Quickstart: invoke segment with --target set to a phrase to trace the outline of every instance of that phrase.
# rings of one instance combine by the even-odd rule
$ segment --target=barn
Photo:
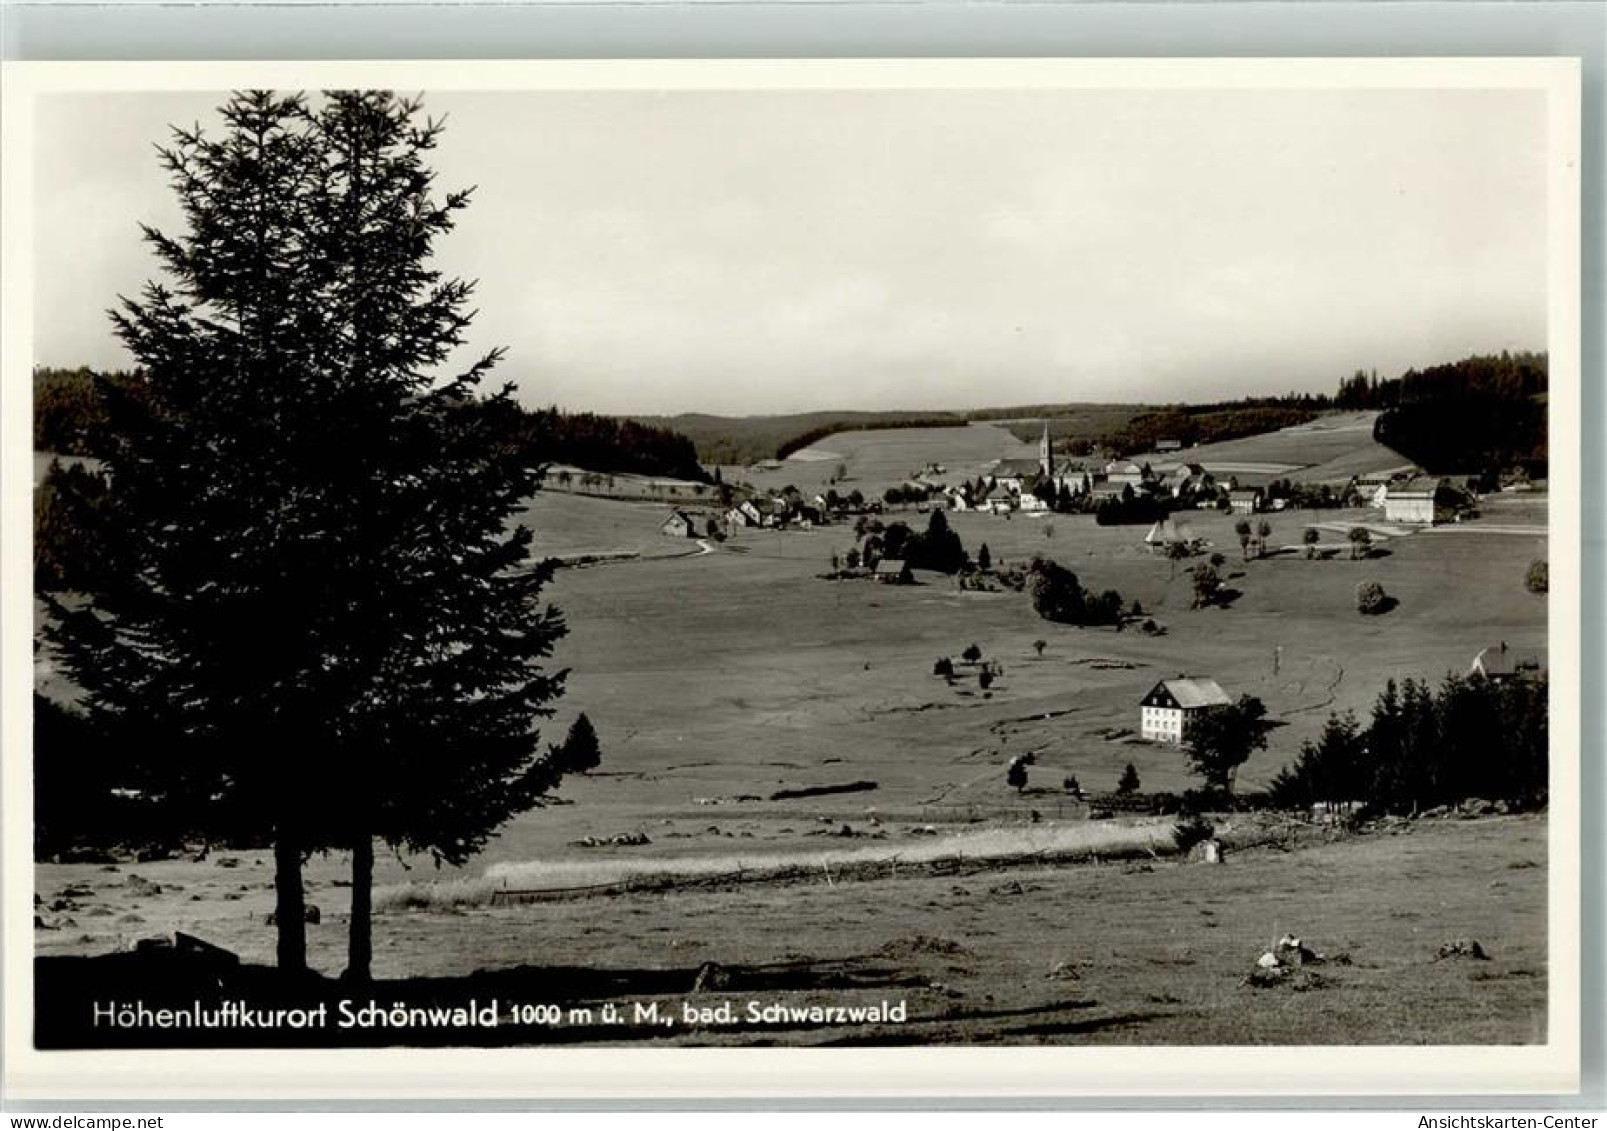
[[[910,584],[913,580],[913,576],[907,561],[900,559],[885,558],[877,563],[873,572],[877,580],[886,584]]]
[[[1454,513],[1457,501],[1456,493],[1444,478],[1417,477],[1395,486],[1386,487],[1384,505],[1386,521],[1406,524],[1429,525],[1449,520]]]
[[[1141,701],[1140,737],[1154,741],[1176,743],[1184,741],[1190,721],[1208,708],[1229,705],[1231,701],[1223,690],[1213,679],[1181,678],[1159,682]]]
[[[685,538],[693,537],[695,532],[693,521],[688,515],[675,509],[660,527],[660,533],[670,537]]]

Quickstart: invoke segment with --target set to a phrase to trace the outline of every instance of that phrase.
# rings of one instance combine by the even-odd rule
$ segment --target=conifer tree
[[[564,771],[554,751],[540,751],[536,729],[564,678],[541,664],[565,630],[557,611],[536,603],[552,566],[528,562],[530,531],[507,522],[536,475],[500,437],[514,408],[510,389],[475,395],[501,351],[492,351],[453,377],[437,373],[466,338],[472,284],[444,277],[429,264],[433,246],[469,201],[466,191],[436,197],[425,159],[441,132],[416,103],[382,92],[334,92],[314,109],[303,96],[247,91],[227,100],[220,135],[180,129],[160,157],[183,207],[184,233],[144,232],[171,283],[151,283],[112,318],[145,377],[141,412],[121,411],[112,388],[115,446],[107,458],[128,570],[85,612],[58,608],[54,639],[94,713],[140,721],[162,752],[148,775],[197,813],[228,812],[227,834],[268,836],[274,843],[278,966],[289,973],[306,969],[302,860],[313,850],[350,849],[353,867],[349,976],[368,977],[373,841],[460,864],[510,817],[539,803]]]

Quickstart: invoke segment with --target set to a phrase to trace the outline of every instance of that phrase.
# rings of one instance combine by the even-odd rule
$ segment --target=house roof
[[[1010,458],[997,461],[992,470],[994,477],[1016,475],[1034,475],[1040,472],[1043,467],[1038,459]]]
[[[1144,698],[1148,699],[1163,687],[1180,707],[1188,709],[1214,706],[1229,705],[1231,700],[1215,680],[1194,678],[1181,678],[1163,681]]]
[[[1529,650],[1513,649],[1503,642],[1483,649],[1475,657],[1473,665],[1487,676],[1509,676],[1524,671],[1539,671],[1545,666],[1539,653]]]
[[[1143,471],[1141,465],[1129,460],[1118,460],[1108,464],[1105,469],[1107,474],[1139,474]]]
[[[1445,480],[1435,477],[1420,476],[1412,478],[1401,484],[1389,487],[1386,498],[1433,498],[1446,485]]]

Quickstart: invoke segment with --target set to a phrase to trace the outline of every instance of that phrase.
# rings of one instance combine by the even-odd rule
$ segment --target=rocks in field
[[[125,881],[125,885],[131,894],[137,897],[152,897],[161,894],[163,889],[160,885],[146,878],[134,873],[130,873]]]
[[[590,848],[597,847],[630,846],[638,846],[650,844],[650,840],[644,832],[618,834],[610,837],[588,836],[568,843],[572,847]],[[715,831],[712,825],[710,831]]]
[[[1490,956],[1477,940],[1458,938],[1441,945],[1437,950],[1434,961],[1449,959],[1464,958],[1476,960],[1489,960]]]
[[[1325,984],[1316,972],[1307,968],[1326,962],[1325,956],[1306,946],[1301,939],[1285,933],[1271,949],[1262,953],[1254,967],[1241,983],[1255,988],[1285,987],[1297,991],[1316,989]]]
[[[303,919],[305,923],[313,925],[321,924],[321,909],[315,904],[307,903],[303,909]],[[268,926],[277,925],[277,911],[270,911],[267,915],[265,921]],[[230,898],[227,894],[224,898]]]

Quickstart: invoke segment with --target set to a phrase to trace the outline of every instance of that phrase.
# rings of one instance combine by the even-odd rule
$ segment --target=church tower
[[[1052,479],[1054,475],[1054,464],[1050,439],[1049,422],[1045,420],[1039,448],[1039,460],[1041,473],[1046,478]]]

